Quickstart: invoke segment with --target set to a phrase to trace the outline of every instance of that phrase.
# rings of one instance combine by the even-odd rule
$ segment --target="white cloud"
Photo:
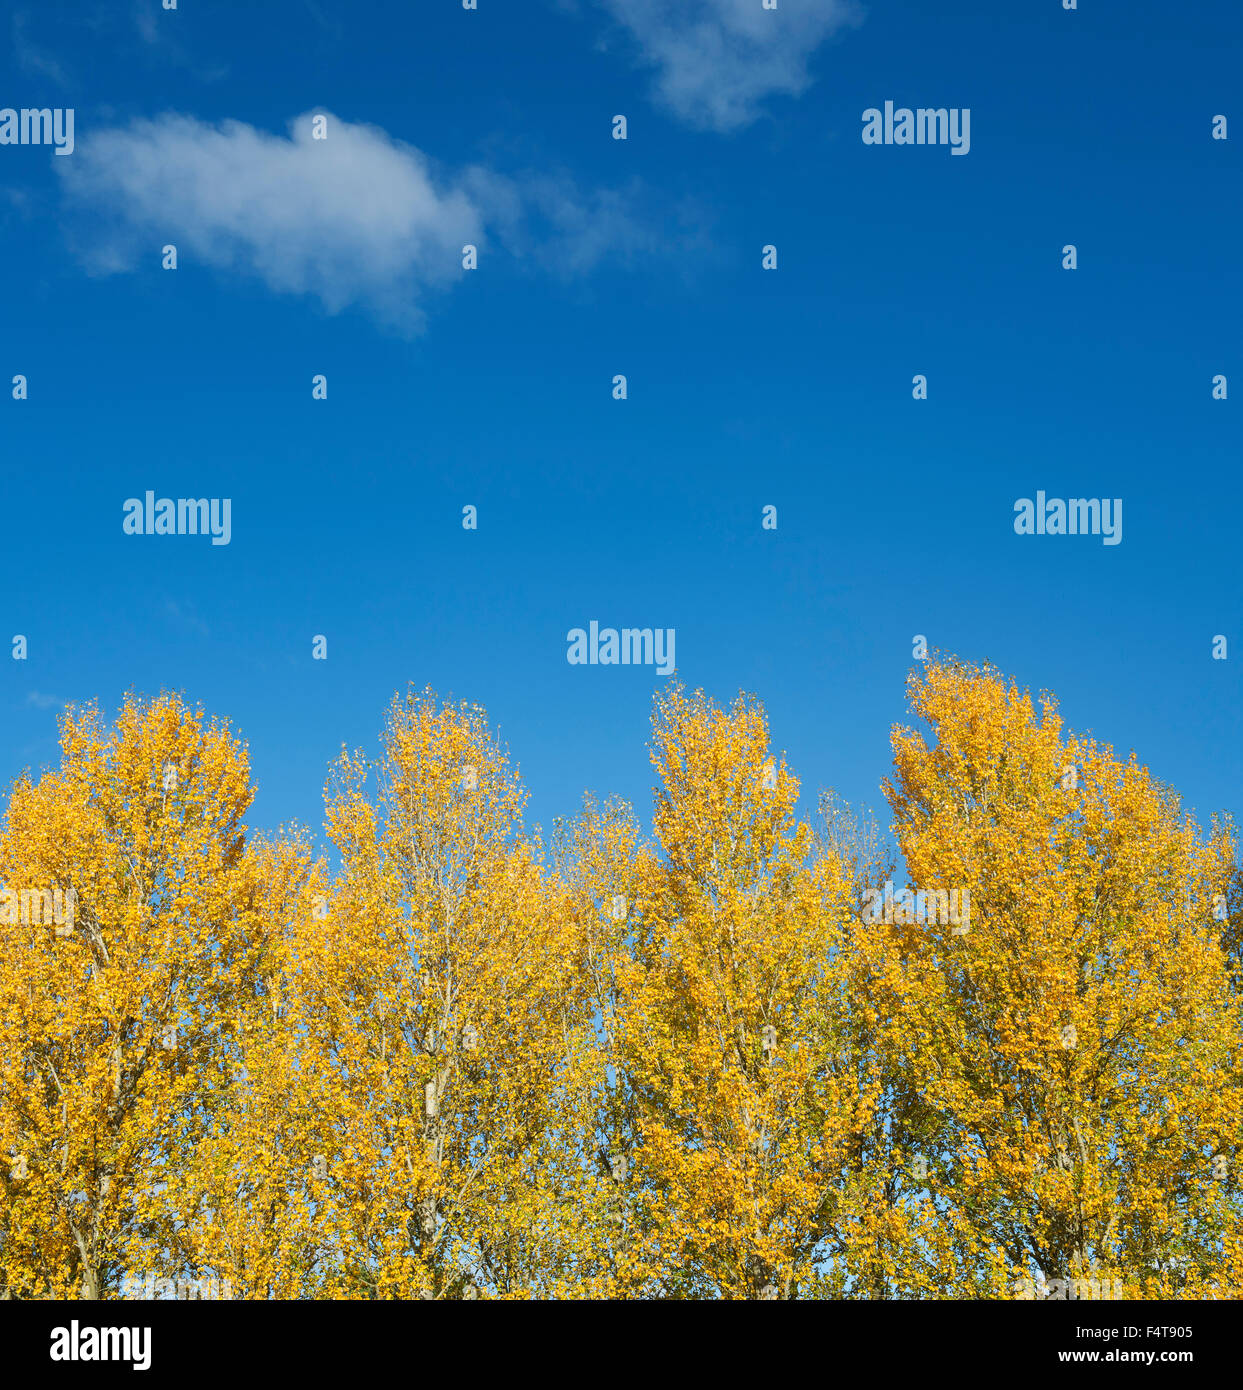
[[[636,195],[604,191],[584,195],[566,178],[540,174],[517,180],[474,166],[452,176],[436,168],[423,153],[378,128],[327,117],[327,139],[315,140],[310,113],[290,121],[288,138],[230,120],[216,126],[175,114],[89,134],[61,173],[67,195],[90,219],[77,234],[77,249],[92,269],[104,274],[128,269],[170,241],[180,254],[223,270],[253,274],[276,292],[313,295],[331,314],[357,304],[400,331],[418,330],[428,293],[447,287],[462,275],[462,246],[471,242],[484,251],[491,230],[505,250],[551,268],[582,272],[609,255],[628,256],[657,244],[628,209]]]
[[[155,233],[157,245],[171,241],[185,255],[221,269],[254,273],[274,291],[315,295],[330,313],[358,303],[398,326],[418,327],[423,291],[448,283],[461,270],[461,246],[483,238],[482,212],[464,190],[436,177],[424,155],[374,127],[349,124],[328,115],[327,139],[313,140],[311,114],[292,120],[288,139],[233,120],[214,126],[177,114],[97,132],[83,142],[63,176],[69,197],[109,220],[93,227],[88,255],[99,269],[112,270],[131,265],[139,252],[133,232]],[[150,257],[153,243],[148,235],[143,251]]]
[[[638,41],[644,63],[656,67],[656,97],[678,117],[697,127],[727,132],[751,123],[760,114],[762,101],[773,94],[799,96],[812,84],[808,66],[812,53],[835,32],[860,22],[861,12],[854,0],[778,0],[777,10],[763,9],[759,0],[601,0],[605,8]]]

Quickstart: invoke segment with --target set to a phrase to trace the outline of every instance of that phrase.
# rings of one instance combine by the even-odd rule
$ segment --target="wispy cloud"
[[[862,21],[862,10],[853,0],[779,0],[777,9],[764,9],[758,0],[600,0],[604,7],[629,33],[638,46],[641,62],[656,69],[655,93],[658,100],[681,119],[698,128],[729,132],[751,123],[761,114],[763,101],[771,95],[800,96],[812,83],[808,62],[817,48],[833,35]]]
[[[530,260],[542,270],[566,278],[587,273],[606,260],[631,265],[644,256],[667,252],[672,240],[689,246],[696,235],[685,216],[675,227],[669,221],[675,214],[666,208],[659,218],[635,211],[648,201],[637,179],[623,188],[584,190],[565,173],[525,173],[515,178],[494,175],[478,167],[468,171],[463,182],[483,211],[489,232],[503,249],[517,260]]]
[[[32,42],[27,33],[28,16],[23,12],[14,12],[12,25],[13,53],[18,67],[24,72],[44,76],[63,88],[69,85],[69,78],[64,68],[52,55]]]
[[[160,31],[158,18],[155,9],[151,6],[140,2],[132,5],[131,12],[136,29],[145,43],[152,46],[159,44],[163,36]]]
[[[31,690],[27,695],[26,704],[31,707],[41,710],[59,709],[67,703],[63,698]]]
[[[608,191],[583,194],[568,179],[544,175],[514,179],[474,165],[453,173],[436,166],[422,151],[371,125],[349,123],[327,114],[327,139],[313,139],[313,116],[310,112],[290,121],[288,137],[235,121],[214,125],[174,113],[92,133],[80,142],[71,169],[62,172],[67,196],[92,219],[79,251],[92,269],[105,273],[126,269],[166,240],[218,269],[255,275],[273,291],[315,296],[331,314],[357,304],[399,331],[419,330],[428,294],[447,288],[462,275],[462,246],[485,248],[491,235],[510,253],[580,273],[610,254],[625,257],[657,244],[628,209],[634,195]]]
[[[209,628],[200,616],[195,605],[190,602],[181,603],[168,597],[162,607],[163,616],[174,626],[199,636],[205,637],[209,635]]]
[[[339,40],[344,36],[345,30],[339,19],[326,13],[321,5],[315,0],[303,0],[304,5],[317,25],[333,38]]]

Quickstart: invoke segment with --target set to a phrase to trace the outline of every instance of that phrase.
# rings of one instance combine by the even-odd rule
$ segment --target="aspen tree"
[[[550,1164],[575,1000],[576,957],[570,923],[521,823],[525,794],[479,709],[413,695],[392,704],[379,759],[342,755],[327,816],[343,867],[325,920],[304,923],[289,997],[294,1026],[321,1045],[304,1050],[301,1068],[315,1105],[315,1142],[328,1167],[317,1202],[339,1245],[339,1261],[325,1291],[348,1297],[527,1297],[542,1286],[560,1215]]]
[[[11,1296],[104,1298],[116,1291],[127,1269],[160,1239],[161,1195],[168,1174],[185,1160],[199,1130],[198,1092],[221,1025],[251,982],[261,949],[264,904],[254,894],[242,820],[252,796],[246,753],[226,728],[166,694],[150,702],[128,698],[111,728],[95,707],[69,711],[60,722],[61,766],[38,778],[23,776],[12,789],[0,835],[0,881],[11,888],[73,892],[72,924],[4,920],[0,973],[0,1148],[22,1162],[4,1166],[0,1192],[0,1277]]]
[[[885,927],[906,969],[888,997],[907,1090],[905,1123],[936,1161],[929,1187],[956,1250],[944,1273],[944,1293],[1009,1295],[1042,1280],[1077,1280],[1112,1289],[1117,1279],[1130,1297],[1198,1297],[1238,1285],[1241,1038],[1213,895],[1223,891],[1230,846],[1223,830],[1207,841],[1177,800],[1136,761],[1064,730],[1051,696],[1037,713],[1030,698],[990,670],[942,662],[911,678],[912,705],[933,735],[897,729],[889,795],[902,854],[916,884],[970,889],[971,929],[960,936],[936,922]]]
[[[825,1261],[847,1251],[838,1236],[843,1200],[860,1181],[860,1136],[873,1130],[884,1078],[856,1049],[849,1009],[855,930],[856,861],[831,844],[816,848],[812,831],[797,818],[798,780],[770,754],[766,721],[757,703],[741,697],[727,712],[678,688],[656,703],[653,761],[661,780],[654,820],[661,867],[633,945],[635,965],[622,1001],[620,1025],[641,1140],[634,1165],[652,1195],[644,1240],[631,1258],[653,1289],[674,1297],[791,1298],[822,1288]]]

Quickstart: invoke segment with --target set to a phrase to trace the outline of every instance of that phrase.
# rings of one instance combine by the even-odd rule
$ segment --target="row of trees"
[[[625,805],[590,803],[546,843],[524,826],[521,783],[478,709],[415,696],[393,702],[379,758],[343,755],[328,786],[327,825],[340,862],[334,878],[297,833],[255,837],[244,826],[252,790],[245,748],[226,727],[172,696],[127,702],[111,727],[90,707],[64,716],[61,768],[14,784],[0,834],[0,882],[13,890],[0,917],[0,1281],[6,1297],[112,1297],[151,1271],[252,1298],[633,1297],[1011,1298],[1064,1278],[1127,1297],[1232,1297],[1243,1284],[1243,1209],[1237,1175],[1243,1087],[1236,843],[1228,823],[1200,830],[1143,767],[1063,728],[1051,699],[1039,705],[991,671],[944,661],[911,677],[916,729],[894,730],[893,836],[918,899],[882,894],[896,870],[879,835],[826,800],[815,826],[799,820],[797,778],[771,751],[762,708],[742,697],[728,710],[678,688],[656,702],[651,755],[659,778],[651,839]],[[59,926],[24,909],[49,890],[71,895],[71,921]],[[961,895],[952,921],[937,890]]]

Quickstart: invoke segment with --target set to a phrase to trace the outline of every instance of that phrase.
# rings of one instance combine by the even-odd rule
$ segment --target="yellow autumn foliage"
[[[6,1298],[123,1298],[148,1271],[245,1299],[567,1298],[1039,1298],[1052,1280],[1075,1281],[1080,1297],[1225,1298],[1243,1287],[1240,868],[1231,824],[1198,825],[1139,762],[1063,727],[1051,696],[1036,702],[996,672],[945,659],[911,676],[912,727],[893,731],[892,837],[807,792],[770,739],[763,707],[743,696],[727,708],[673,685],[655,701],[651,754],[657,781],[650,837],[628,805],[590,800],[545,842],[527,823],[520,776],[479,709],[416,693],[393,700],[377,752],[342,753],[325,790],[331,864],[295,828],[257,837],[244,822],[254,793],[245,749],[227,727],[173,696],[126,700],[111,726],[94,706],[65,714],[59,767],[12,785],[0,831],[0,1289]]]

